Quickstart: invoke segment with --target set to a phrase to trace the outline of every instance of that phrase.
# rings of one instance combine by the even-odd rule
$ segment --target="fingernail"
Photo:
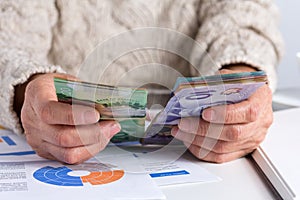
[[[190,124],[192,124],[186,119],[181,119],[179,123],[179,126],[182,131],[189,132],[190,128]]]
[[[177,134],[179,129],[177,127],[173,127],[171,130],[171,134],[174,138]]]
[[[112,136],[121,131],[121,127],[119,123],[117,122],[112,122],[110,129],[110,131],[112,135]]]
[[[94,111],[85,111],[84,115],[84,119],[86,123],[97,123],[95,122],[99,121],[99,115]]]
[[[210,110],[204,110],[202,115],[204,120],[209,121],[215,121],[217,116],[216,117],[216,112],[212,109],[208,109]]]
[[[203,159],[208,155],[210,151],[204,150],[206,149],[201,148],[199,152],[198,158],[199,157],[201,159]]]

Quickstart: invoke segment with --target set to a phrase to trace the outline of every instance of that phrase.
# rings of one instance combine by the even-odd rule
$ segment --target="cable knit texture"
[[[82,62],[97,45],[118,34],[133,29],[149,27],[159,27],[177,31],[196,40],[209,54],[205,56],[199,55],[191,50],[191,59],[200,65],[200,74],[205,75],[214,74],[222,65],[241,63],[249,64],[267,72],[270,82],[270,87],[274,90],[276,84],[275,67],[278,63],[282,54],[282,41],[278,29],[278,11],[271,0],[126,0],[122,1],[116,0],[46,0],[1,0],[0,5],[0,109],[0,124],[20,134],[22,133],[18,118],[13,110],[14,87],[25,82],[34,73],[65,72],[75,75],[79,72]],[[131,70],[133,66],[139,66],[151,63],[158,63],[175,68],[181,75],[190,76],[200,75],[190,68],[188,63],[179,56],[167,52],[146,49],[132,52],[119,58],[107,72],[102,82],[114,85],[122,75]],[[124,85],[136,85],[145,80],[150,80],[158,74],[163,73],[157,70],[136,74],[125,81]],[[167,84],[172,84],[176,78],[164,73],[164,78],[171,81]],[[215,66],[211,64],[211,58],[215,62]]]

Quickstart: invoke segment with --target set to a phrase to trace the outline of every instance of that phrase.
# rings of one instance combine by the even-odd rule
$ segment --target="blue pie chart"
[[[44,167],[34,172],[33,177],[38,180],[42,182],[54,185],[61,186],[83,186],[83,184],[81,178],[77,176],[71,176],[67,174],[72,171],[72,170],[65,166],[60,167],[56,168],[48,166],[46,167]]]
[[[98,185],[107,184],[116,181],[120,179],[124,176],[124,170],[117,169],[113,169],[103,164],[86,164],[82,165],[74,166],[66,167],[68,166],[54,167],[48,166],[38,169],[32,174],[35,179],[44,183],[59,186],[83,186],[85,182],[93,185]],[[74,173],[82,171],[88,171],[88,174],[84,175],[74,175]]]

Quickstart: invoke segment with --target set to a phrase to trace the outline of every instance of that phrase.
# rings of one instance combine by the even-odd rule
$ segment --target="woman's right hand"
[[[58,102],[54,85],[54,77],[66,78],[74,80],[74,77],[66,74],[40,74],[33,77],[26,87],[24,101],[21,113],[21,120],[25,133],[27,141],[40,157],[61,161],[70,164],[80,163],[90,158],[105,148],[108,143],[113,136],[120,131],[120,125],[114,121],[103,121],[99,122],[100,114],[95,108],[81,105],[71,105],[64,103]]]

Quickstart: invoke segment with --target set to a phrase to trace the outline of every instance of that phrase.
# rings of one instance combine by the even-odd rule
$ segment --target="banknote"
[[[243,83],[245,84],[251,82],[267,82],[267,77],[265,72],[263,71],[257,71],[253,72],[249,72],[237,73],[230,74],[214,75],[210,76],[192,77],[178,77],[175,84],[173,88],[173,92],[175,93],[179,91],[180,89],[193,86],[195,87],[198,86],[225,84],[230,83],[230,84],[237,83]]]
[[[238,103],[247,99],[260,87],[266,84],[267,80],[266,76],[264,72],[258,72],[256,73],[244,73],[205,77],[205,83],[203,83],[204,78],[200,77],[192,78],[179,78],[173,89],[174,94],[166,106],[152,121],[145,133],[144,138],[140,140],[144,144],[154,143],[161,144],[165,144],[169,142],[173,139],[170,135],[170,131],[173,126],[178,124],[181,118],[190,117],[201,117],[203,110],[209,107],[221,105]],[[223,79],[225,80],[220,82],[219,79]],[[181,86],[185,84],[185,88]],[[188,85],[188,82],[193,84]]]
[[[179,77],[176,82],[170,95],[171,96],[165,108],[155,116],[148,128],[145,131],[145,122],[147,99],[147,91],[143,89],[124,88],[78,81],[73,81],[57,78],[54,79],[57,96],[59,101],[71,104],[79,104],[93,106],[101,113],[101,120],[116,120],[120,122],[122,129],[120,133],[113,137],[111,141],[115,143],[122,143],[130,141],[140,141],[141,144],[167,144],[171,142],[178,143],[170,134],[171,128],[179,123],[181,118],[190,117],[201,117],[203,110],[209,107],[227,104],[234,104],[248,99],[258,88],[267,83],[267,76],[262,70],[257,72],[249,72],[198,77]]]
[[[121,132],[112,139],[113,142],[119,142],[137,140],[143,136],[145,128],[145,122],[147,98],[147,92],[145,89],[137,88],[138,89],[108,86],[108,85],[95,84],[84,82],[67,80],[58,78],[54,78],[54,83],[58,100],[65,103],[86,105],[95,107],[100,112],[100,120],[118,120],[121,126]]]
[[[147,91],[143,89],[121,88],[104,85],[87,83],[85,82],[65,80],[63,79],[55,78],[54,82],[58,99],[60,101],[68,103],[87,104],[94,104],[96,108],[100,111],[102,118],[109,119],[129,117],[145,117],[146,114],[145,109],[147,101]]]

